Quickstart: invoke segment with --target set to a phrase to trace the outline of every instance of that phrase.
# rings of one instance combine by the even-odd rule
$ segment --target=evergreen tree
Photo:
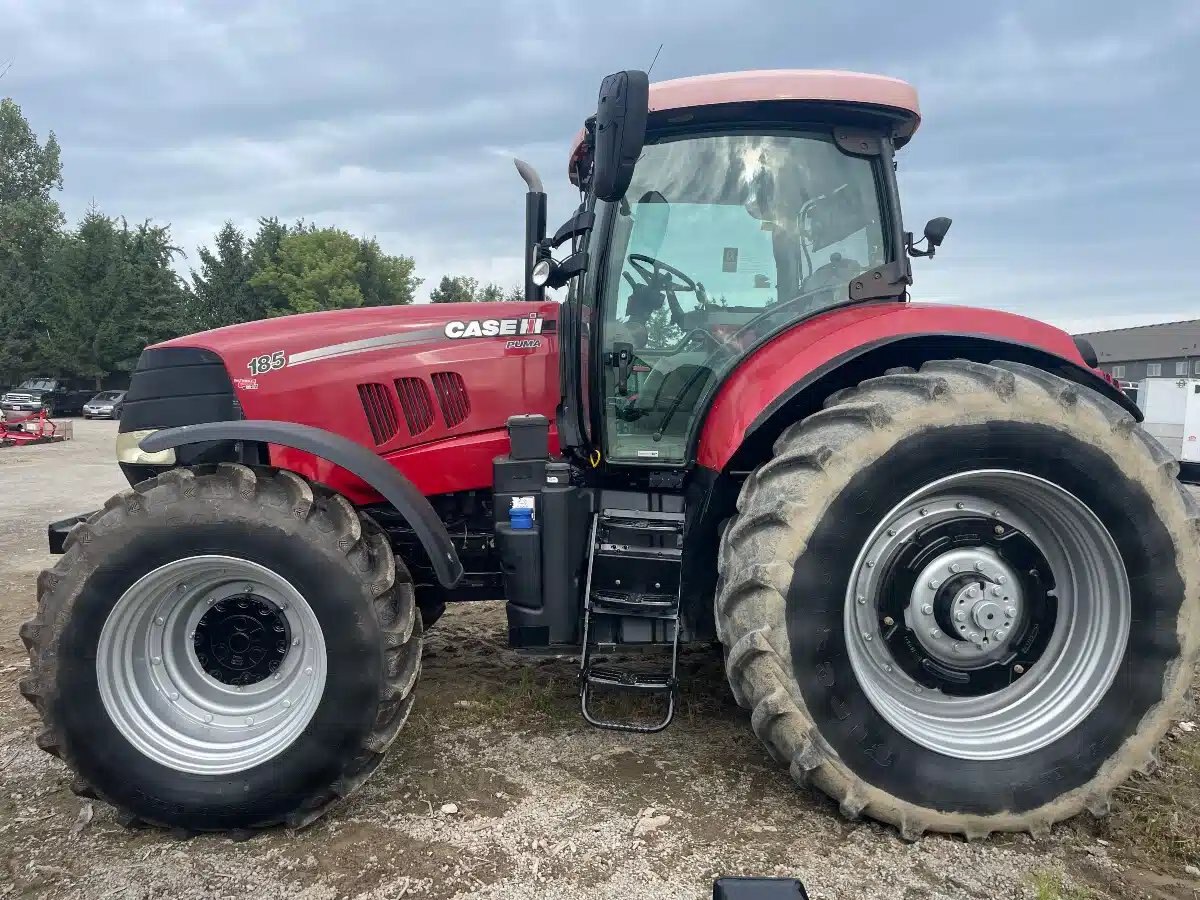
[[[475,300],[475,295],[478,288],[478,281],[474,278],[460,275],[458,276],[443,276],[438,286],[430,293],[430,300],[434,303],[448,303],[471,302]]]

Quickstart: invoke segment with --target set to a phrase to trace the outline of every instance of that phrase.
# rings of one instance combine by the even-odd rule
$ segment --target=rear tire
[[[409,714],[420,666],[421,632],[410,574],[394,557],[383,532],[343,499],[288,472],[231,464],[199,469],[173,469],[111,499],[101,511],[69,534],[61,561],[38,578],[38,616],[20,629],[31,658],[31,672],[19,687],[44,718],[38,746],[62,759],[75,775],[74,792],[113,804],[126,824],[152,824],[193,832],[307,824],[355,789],[377,768]]]
[[[852,819],[861,814],[896,825],[908,840],[929,829],[980,838],[995,830],[1041,832],[1084,809],[1103,815],[1112,792],[1132,771],[1150,766],[1156,746],[1185,699],[1200,645],[1200,507],[1178,486],[1176,462],[1119,407],[1088,389],[1020,364],[955,361],[890,372],[830,397],[824,410],[787,429],[774,445],[774,458],[750,474],[721,543],[716,616],[734,696],[752,711],[752,728],[798,782],[817,785]],[[959,613],[1007,616],[1011,626],[961,636]]]

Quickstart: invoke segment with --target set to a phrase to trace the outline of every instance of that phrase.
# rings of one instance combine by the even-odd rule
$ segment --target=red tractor
[[[504,597],[513,647],[579,655],[582,713],[596,726],[653,732],[671,721],[680,642],[721,642],[731,689],[772,756],[839,802],[842,813],[892,822],[907,839],[931,829],[980,837],[994,831],[1041,831],[1084,809],[1101,815],[1115,786],[1148,763],[1192,679],[1200,604],[1200,509],[1178,486],[1176,462],[1139,427],[1139,410],[1097,371],[1091,349],[1046,324],[1003,312],[907,302],[911,256],[932,256],[951,223],[934,218],[918,243],[902,224],[893,158],[919,125],[916,92],[899,80],[838,72],[782,71],[715,75],[648,85],[644,72],[609,76],[568,162],[582,201],[572,218],[548,238],[542,184],[527,165],[526,303],[352,309],[255,322],[173,340],[143,352],[124,406],[117,455],[132,487],[92,514],[50,526],[61,560],[38,580],[38,616],[21,629],[33,663],[20,688],[45,720],[38,743],[73,769],[78,792],[114,804],[127,820],[195,831],[306,824],[363,783],[395,741],[414,700],[423,635],[450,601]],[[637,691],[661,718],[614,718],[600,693]],[[599,660],[636,646],[635,664]],[[569,288],[564,303],[545,301],[545,288]]]

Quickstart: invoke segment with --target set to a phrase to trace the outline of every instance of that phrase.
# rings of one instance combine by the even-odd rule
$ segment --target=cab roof
[[[734,103],[776,101],[806,101],[851,104],[885,108],[895,116],[893,135],[898,147],[908,141],[919,126],[920,112],[916,90],[906,82],[889,77],[845,71],[788,69],[784,70],[758,70],[693,76],[654,83],[649,86],[649,112],[655,113]],[[582,130],[573,142],[571,160],[575,159],[583,139]]]

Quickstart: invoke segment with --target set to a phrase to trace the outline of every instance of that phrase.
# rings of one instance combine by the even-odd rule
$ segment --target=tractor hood
[[[259,378],[283,369],[335,360],[347,363],[351,357],[420,352],[461,341],[518,342],[556,333],[558,303],[496,302],[490,303],[421,304],[350,309],[280,317],[224,327],[163,342],[151,349],[170,347],[204,348],[220,355],[236,384],[248,378]],[[507,349],[533,349],[530,342],[524,347],[513,346]]]

